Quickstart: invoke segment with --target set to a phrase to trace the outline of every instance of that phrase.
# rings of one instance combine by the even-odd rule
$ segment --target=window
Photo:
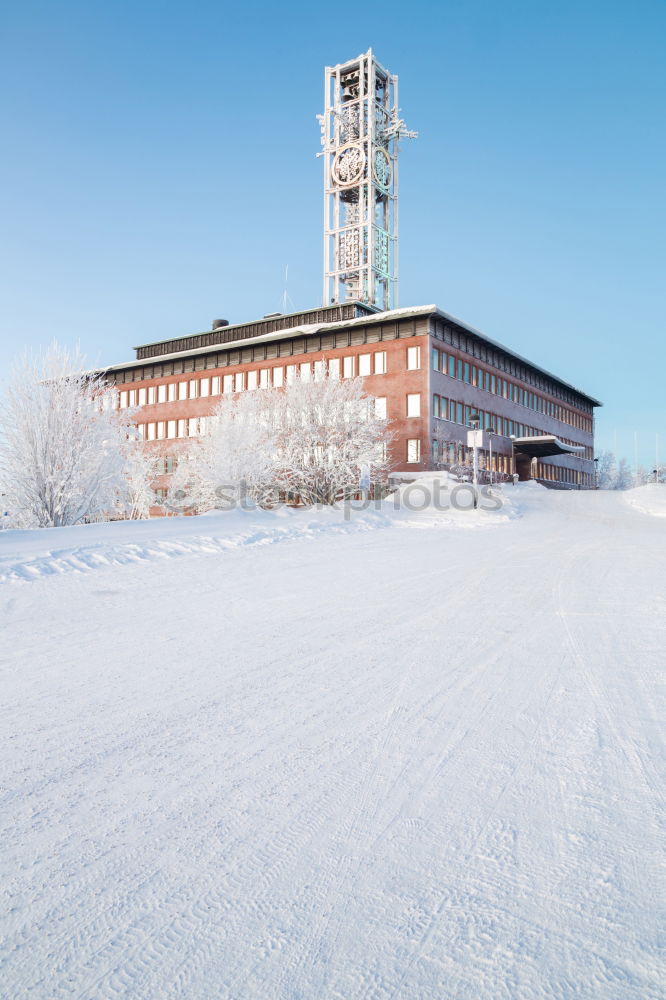
[[[455,377],[455,359],[452,355],[448,355],[448,375],[451,377]]]
[[[379,352],[375,352],[374,357],[374,374],[385,374],[387,370],[387,357],[385,351],[381,351]]]
[[[376,397],[375,400],[375,416],[386,419],[387,415],[387,402],[385,397]]]
[[[164,421],[158,421],[157,424],[157,438],[161,440],[165,438],[166,434],[166,425]]]
[[[348,356],[343,358],[343,378],[350,378],[354,376],[354,356]]]
[[[152,404],[156,403],[157,397],[157,391],[155,386],[148,387],[148,404]]]
[[[199,385],[198,380],[189,380],[189,398],[192,399],[198,398],[199,394]]]
[[[198,417],[192,417],[188,419],[188,436],[196,436],[198,431]]]
[[[441,409],[440,411],[441,403],[440,396],[434,393],[432,400],[433,402],[432,413],[434,417],[439,418],[441,414]]]
[[[432,439],[432,458],[435,463],[439,462],[439,443],[436,439]]]
[[[169,383],[167,386],[168,401],[172,402],[176,400],[177,384],[175,383]]]
[[[234,391],[237,392],[243,391],[244,387],[244,372],[239,372],[234,374]]]
[[[147,440],[155,440],[156,436],[156,424],[153,422],[147,424]]]
[[[358,370],[359,376],[369,376],[371,373],[371,354],[363,354],[358,356],[359,366]]]
[[[187,429],[187,421],[184,419],[178,419],[178,426],[177,435],[179,438],[186,437]]]
[[[340,358],[331,358],[328,363],[329,375],[330,377],[339,378],[340,376]]]
[[[124,390],[119,393],[119,408],[128,408],[128,392]]]
[[[229,393],[233,392],[233,376],[229,374],[223,375],[223,389],[224,393]]]
[[[470,367],[469,363],[465,362],[464,365],[464,380],[466,383],[470,383]]]
[[[178,399],[183,400],[187,398],[187,382],[178,382]]]
[[[296,375],[296,365],[286,365],[286,381],[287,385],[291,384],[295,381]]]
[[[146,388],[140,388],[138,391],[138,405],[142,406],[147,404],[147,392]]]
[[[129,406],[134,408],[137,404],[137,390],[129,390]]]
[[[145,440],[146,436],[146,424],[139,424],[137,427],[139,439]]]
[[[463,425],[463,406],[462,402],[458,402],[455,404],[456,408],[456,422]]]
[[[457,359],[456,366],[456,376],[459,380],[463,381],[463,363],[461,359]]]
[[[315,362],[314,367],[314,375],[315,381],[321,381],[325,378],[326,372],[326,363],[324,359],[322,359]]]
[[[310,381],[311,375],[311,367],[309,363],[301,363],[299,367],[300,367],[300,377],[302,381]]]
[[[273,387],[281,387],[284,382],[284,369],[281,367],[276,367],[272,369],[273,373]]]
[[[207,377],[201,379],[199,384],[200,388],[200,397],[206,397],[210,395],[210,379]]]
[[[211,395],[219,395],[221,391],[221,380],[219,376],[214,376],[211,380]]]
[[[167,438],[172,439],[176,437],[177,429],[177,420],[169,420],[167,423]]]
[[[253,370],[247,372],[247,386],[248,390],[256,390],[258,385],[258,370]]]
[[[420,368],[420,347],[416,346],[407,348],[407,370],[415,370]]]
[[[268,388],[269,384],[269,369],[261,369],[259,373],[259,382],[260,388]]]
[[[420,463],[420,439],[407,439],[407,463]]]
[[[418,417],[421,415],[420,406],[420,393],[415,393],[413,394],[407,394],[407,417]]]
[[[431,351],[431,361],[433,370],[440,371],[440,351],[436,348],[433,347]]]

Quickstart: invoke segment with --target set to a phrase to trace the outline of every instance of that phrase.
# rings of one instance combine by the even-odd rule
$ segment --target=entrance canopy
[[[566,454],[578,455],[585,451],[584,446],[575,446],[566,444],[553,435],[545,435],[531,437],[513,438],[514,452],[533,458],[538,458]]]

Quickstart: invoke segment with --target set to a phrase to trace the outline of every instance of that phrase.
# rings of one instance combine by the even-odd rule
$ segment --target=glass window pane
[[[414,394],[407,394],[407,417],[416,417],[420,416],[420,393]]]

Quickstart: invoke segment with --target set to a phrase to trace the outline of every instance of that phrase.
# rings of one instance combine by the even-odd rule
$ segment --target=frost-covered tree
[[[274,470],[277,445],[277,436],[275,430],[277,390],[258,390],[235,396],[223,396],[213,414],[199,422],[200,436],[192,440],[187,454],[183,456],[172,479],[169,504],[172,509],[188,509],[207,510],[224,504],[241,491],[260,503],[270,488]]]
[[[147,449],[134,433],[129,432],[123,448],[124,460],[124,490],[121,503],[128,519],[141,519],[150,517],[150,508],[157,504],[153,484],[160,472],[161,456],[155,456],[153,452]]]
[[[626,458],[621,458],[618,465],[613,488],[617,490],[626,490],[631,488],[633,484],[634,476],[630,463]]]
[[[365,394],[362,379],[344,379],[328,376],[313,381],[297,379],[278,397],[277,414],[278,455],[273,484],[279,491],[299,497],[303,502],[329,504],[358,491],[360,481],[371,487],[384,479],[388,470],[387,453],[392,436],[387,419],[377,414],[374,397]]]
[[[283,389],[257,390],[234,397],[223,397],[215,413],[206,420],[205,432],[192,447],[188,461],[181,463],[173,482],[172,506],[180,509],[190,504],[200,511],[225,504],[230,496],[225,488],[240,490],[260,504],[269,503],[282,494],[305,503],[331,503],[384,479],[387,469],[386,451],[392,436],[386,419],[376,414],[374,398],[365,394],[361,380],[324,376],[312,381],[297,379]]]
[[[615,455],[609,451],[604,451],[598,456],[597,471],[597,484],[600,489],[609,490],[616,488],[617,470]]]
[[[125,410],[122,418],[114,408],[115,391],[107,387],[102,374],[85,371],[79,354],[54,344],[44,353],[36,357],[25,355],[11,372],[0,402],[0,481],[12,524],[19,527],[42,527],[74,524],[103,517],[123,502],[126,484],[124,469],[130,412]]]

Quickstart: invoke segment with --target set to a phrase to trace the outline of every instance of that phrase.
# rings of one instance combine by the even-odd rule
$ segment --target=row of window
[[[294,365],[277,366],[218,376],[194,378],[160,385],[120,391],[118,395],[118,404],[120,408],[132,407],[199,398],[262,388],[279,388],[294,381],[298,374],[303,381],[322,379],[327,373],[332,377],[351,378],[387,374],[387,351],[377,351],[371,353],[326,359]],[[420,347],[408,347],[406,353],[407,370],[417,370],[420,366]]]
[[[483,410],[477,410],[481,427],[506,437],[520,437],[544,435],[548,432],[530,425],[504,417],[499,416],[491,412]],[[432,412],[434,417],[469,426],[471,422],[471,415],[475,408],[452,399],[434,393]],[[568,444],[575,445],[579,443],[558,434],[559,439]],[[585,451],[585,457],[593,458],[593,448],[588,446]]]
[[[204,416],[174,419],[137,424],[140,439],[148,441],[159,440],[168,440],[206,435],[208,418]],[[374,405],[375,416],[386,419],[387,415],[387,397],[370,397],[369,406]],[[420,394],[409,394],[407,398],[407,416],[420,416]]]
[[[158,440],[182,438],[201,435],[206,433],[206,417],[192,417],[144,423],[138,425],[139,433],[142,440]],[[421,417],[421,393],[413,393],[406,395],[405,413],[407,417]],[[385,419],[387,418],[387,397],[374,397],[374,408],[376,416]]]
[[[514,383],[483,368],[458,358],[437,348],[432,348],[432,369],[512,401],[535,411],[540,412],[587,431],[592,431],[592,418],[577,413],[518,384]]]

